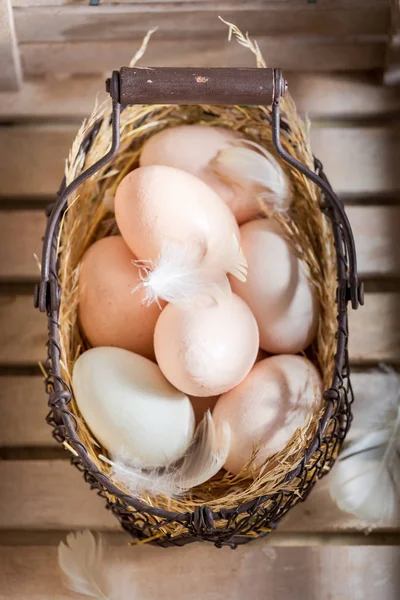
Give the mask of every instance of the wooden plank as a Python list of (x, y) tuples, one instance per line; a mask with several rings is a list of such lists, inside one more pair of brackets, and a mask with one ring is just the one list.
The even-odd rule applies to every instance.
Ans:
[(52, 126), (31, 127), (27, 126), (15, 127), (0, 127), (0, 155), (3, 159), (0, 163), (0, 179), (2, 183), (0, 194), (4, 197), (26, 195), (30, 197), (54, 196), (60, 186), (63, 175), (65, 161), (78, 128), (77, 126)]
[[(400, 247), (398, 243), (398, 232), (400, 228), (400, 206), (349, 206), (347, 212), (352, 226), (357, 248), (359, 272), (361, 276), (400, 276)], [(0, 222), (0, 279), (9, 279), (13, 280), (39, 278), (39, 269), (34, 254), (40, 257), (46, 218), (43, 211), (20, 210), (16, 211), (2, 211)]]
[(391, 0), (391, 13), (390, 36), (387, 50), (386, 65), (384, 80), (386, 84), (392, 85), (400, 83), (400, 0)]
[(347, 440), (358, 438), (366, 431), (374, 427), (377, 413), (377, 400), (393, 398), (397, 398), (399, 383), (398, 375), (385, 373), (380, 370), (376, 369), (369, 372), (351, 372), (351, 379), (354, 395), (354, 402), (352, 407), (353, 413), (353, 419), (350, 430), (347, 436)]
[(315, 120), (320, 119), (339, 118), (343, 119), (366, 118), (396, 113), (400, 110), (400, 95), (399, 90), (382, 86), (377, 79), (369, 74), (355, 73), (332, 74), (301, 73), (303, 74), (289, 72), (284, 74), (288, 81), (289, 89), (301, 114), (307, 113), (310, 119)]
[(0, 91), (7, 90), (16, 90), (20, 87), (22, 79), (20, 60), (15, 30), (14, 19), (11, 3), (11, 0), (0, 0), (0, 61), (1, 65), (0, 78)]
[[(258, 36), (257, 40), (268, 65), (278, 65), (286, 71), (321, 72), (370, 70), (383, 68), (386, 46), (383, 40), (373, 37), (360, 40), (314, 37), (309, 38), (300, 36), (274, 36), (267, 37)], [(127, 64), (137, 50), (138, 42), (128, 41), (98, 41), (64, 42), (58, 43), (46, 42), (22, 43), (20, 47), (23, 70), (26, 77), (78, 75), (86, 75), (106, 73)], [(212, 38), (204, 40), (195, 39), (151, 40), (142, 63), (148, 66), (196, 66), (203, 67), (222, 66), (243, 67), (254, 66), (254, 56), (233, 41), (228, 42), (222, 34), (217, 41)]]
[(346, 210), (352, 226), (356, 244), (359, 272), (362, 277), (369, 276), (400, 276), (400, 246), (398, 242), (398, 233), (400, 229), (400, 206), (387, 207), (371, 206), (349, 206)]
[(399, 317), (400, 293), (372, 293), (366, 295), (365, 306), (356, 311), (349, 311), (349, 329), (350, 333), (349, 344), (350, 359), (355, 362), (387, 362), (400, 363), (400, 322)]
[(16, 30), (21, 43), (26, 43), (49, 41), (66, 42), (70, 41), (131, 40), (142, 38), (151, 27), (160, 26), (158, 38), (193, 39), (196, 35), (208, 39), (212, 37), (222, 39), (227, 34), (227, 28), (218, 18), (222, 7), (225, 20), (238, 24), (243, 31), (249, 31), (254, 38), (264, 35), (280, 35), (359, 36), (386, 35), (389, 27), (389, 8), (383, 4), (365, 3), (357, 2), (356, 6), (349, 4), (347, 8), (331, 6), (326, 7), (296, 2), (290, 8), (287, 3), (261, 4), (257, 1), (216, 8), (212, 2), (177, 3), (134, 4), (115, 6), (99, 6), (94, 9), (87, 5), (75, 6), (67, 5), (62, 10), (62, 19), (58, 7), (19, 8), (15, 10)]
[(398, 157), (400, 149), (400, 142), (399, 129), (395, 124), (387, 127), (366, 127), (314, 126), (311, 131), (311, 142), (314, 153), (322, 162), (333, 187), (337, 193), (350, 194), (370, 194), (396, 191), (400, 190), (400, 171), (398, 167)]
[(38, 460), (22, 461), (0, 461), (0, 469), (2, 485), (2, 497), (0, 501), (0, 529), (18, 529), (22, 527), (29, 529), (44, 529), (49, 530), (71, 528), (89, 528), (109, 530), (118, 530), (118, 521), (105, 509), (103, 500), (90, 490), (89, 486), (85, 484), (79, 471), (63, 460), (43, 461)]
[[(359, 310), (349, 312), (350, 326), (351, 335), (349, 344), (350, 356), (352, 360), (358, 363), (367, 362), (392, 362), (398, 364), (400, 360), (400, 322), (399, 317), (400, 293), (371, 293), (366, 295), (365, 306)], [(31, 296), (0, 296), (0, 330), (2, 334), (2, 342), (0, 348), (0, 364), (10, 365), (14, 364), (35, 363), (45, 357), (46, 324), (44, 315), (34, 310)]]
[(40, 272), (38, 263), (34, 255), (41, 257), (42, 239), (45, 229), (46, 218), (43, 211), (2, 211), (0, 221), (0, 279), (15, 279), (32, 278), (39, 279)]
[[(107, 566), (116, 578), (129, 578), (136, 597), (146, 600), (156, 600), (162, 592), (162, 600), (175, 600), (181, 598), (187, 600), (222, 600), (226, 598), (233, 600), (260, 600), (266, 597), (266, 588), (275, 600), (286, 600), (294, 596), (298, 600), (310, 600), (318, 598), (339, 598), (343, 600), (375, 600), (379, 598), (387, 600), (397, 600), (400, 589), (398, 571), (399, 549), (385, 546), (373, 547), (273, 548), (267, 540), (261, 540), (239, 548), (234, 553), (227, 550), (217, 550), (210, 545), (198, 544), (166, 551), (147, 546), (133, 547), (111, 547), (106, 549)], [(0, 596), (8, 600), (67, 600), (76, 596), (64, 589), (57, 565), (57, 549), (53, 547), (23, 547), (1, 548), (0, 553), (4, 576), (0, 585)]]
[[(400, 188), (400, 172), (396, 160), (400, 150), (400, 141), (399, 128), (395, 125), (367, 127), (319, 124), (315, 123), (312, 129), (311, 136), (313, 151), (322, 161), (332, 185), (337, 193), (364, 195), (399, 192)], [(2, 183), (0, 193), (1, 197), (42, 196), (53, 196), (60, 185), (63, 174), (64, 163), (77, 130), (77, 125), (38, 126), (28, 125), (18, 125), (0, 128), (0, 156), (4, 158), (0, 162), (0, 179)]]
[[(285, 72), (291, 93), (301, 114), (307, 113), (311, 120), (335, 118), (343, 119), (381, 117), (396, 113), (400, 108), (400, 95), (397, 89), (380, 85), (378, 79), (368, 74), (326, 74)], [(107, 97), (104, 88), (104, 76), (89, 76), (87, 77), (71, 77), (64, 79), (52, 79), (26, 80), (20, 93), (6, 92), (1, 94), (0, 120), (56, 118), (83, 118), (91, 113), (96, 97), (100, 93), (99, 101)]]
[(0, 447), (56, 446), (57, 442), (51, 437), (51, 429), (44, 420), (49, 410), (47, 403), (48, 398), (45, 392), (43, 377), (37, 376), (24, 376), (20, 377), (12, 376), (0, 377), (0, 412), (1, 416), (0, 431)]
[(45, 359), (46, 355), (47, 329), (45, 316), (33, 307), (33, 297), (29, 296), (0, 296), (0, 328), (1, 334), (0, 357), (0, 364), (19, 364), (36, 363)]
[[(2, 493), (0, 497), (0, 530), (31, 530), (50, 530), (90, 528), (108, 531), (119, 531), (119, 523), (104, 507), (104, 502), (85, 483), (80, 472), (64, 460), (7, 460), (0, 462), (0, 479), (2, 483)], [(351, 515), (341, 512), (330, 499), (326, 477), (315, 488), (307, 501), (296, 506), (282, 522), (279, 531), (299, 534), (308, 532), (325, 533), (359, 531), (371, 527)], [(373, 531), (396, 531), (400, 524), (395, 521), (372, 526)]]
[[(47, 396), (44, 390), (44, 384), (42, 376), (2, 376), (0, 380), (0, 413), (2, 417), (0, 428), (0, 447), (8, 447), (13, 448), (33, 446), (49, 446), (57, 444), (51, 436), (51, 428), (44, 422), (48, 411), (47, 402)], [(393, 395), (395, 383), (392, 377), (382, 372), (365, 372), (353, 373), (351, 379), (354, 391), (355, 399), (353, 406), (354, 418), (349, 436), (358, 436), (360, 431), (370, 427), (373, 420), (374, 408), (376, 411), (376, 399)]]

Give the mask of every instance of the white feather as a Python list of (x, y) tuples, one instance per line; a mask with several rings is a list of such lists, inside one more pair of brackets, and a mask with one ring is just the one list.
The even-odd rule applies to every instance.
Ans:
[(204, 305), (219, 301), (222, 297), (231, 295), (231, 289), (226, 273), (232, 273), (242, 281), (246, 279), (247, 269), (247, 264), (236, 236), (230, 240), (229, 248), (223, 245), (212, 253), (218, 260), (212, 258), (204, 245), (193, 242), (178, 243), (174, 242), (165, 242), (157, 261), (134, 261), (135, 266), (139, 268), (141, 282), (132, 292), (145, 287), (146, 293), (143, 302), (149, 305), (160, 299), (183, 306)]
[[(380, 429), (385, 429), (389, 419), (394, 420), (397, 411), (400, 382), (399, 374), (388, 365), (381, 363), (378, 368), (370, 371), (367, 385), (363, 384), (358, 380), (353, 382), (356, 400), (353, 406), (353, 418), (350, 429), (346, 438), (346, 444), (352, 441), (356, 441), (361, 438), (363, 434), (370, 431)], [(384, 376), (385, 386), (384, 397), (382, 394), (382, 376)]]
[(60, 569), (63, 573), (65, 586), (72, 591), (85, 596), (102, 600), (133, 600), (134, 582), (131, 576), (131, 570), (125, 568), (106, 559), (104, 555), (104, 541), (102, 536), (87, 530), (68, 534), (65, 542), (60, 543), (58, 549), (58, 560)]
[(216, 174), (239, 185), (246, 180), (254, 183), (264, 189), (260, 194), (260, 198), (277, 211), (285, 211), (290, 203), (292, 194), (289, 180), (279, 163), (271, 153), (258, 144), (249, 140), (244, 140), (221, 150), (212, 161), (212, 167)]
[(186, 454), (179, 460), (167, 467), (149, 470), (145, 470), (127, 462), (124, 457), (113, 457), (112, 461), (103, 456), (99, 457), (112, 466), (111, 478), (118, 484), (123, 485), (132, 495), (141, 496), (144, 492), (155, 496), (161, 494), (170, 497), (178, 496), (190, 489), (210, 479), (220, 470), (226, 461), (230, 445), (230, 429), (228, 423), (223, 423), (222, 427), (217, 431), (210, 412), (208, 410), (203, 419), (197, 428), (190, 446)]
[(246, 282), (248, 269), (248, 264), (236, 235), (232, 235), (230, 243), (224, 247), (221, 247), (220, 254), (223, 258), (224, 269), (235, 277), (242, 282)]
[(385, 521), (397, 521), (400, 517), (400, 397), (398, 384), (396, 397), (376, 398), (380, 406), (376, 414), (376, 421), (355, 440), (350, 442), (340, 456), (330, 476), (330, 493), (332, 498), (342, 510), (352, 514), (363, 520), (372, 522)]
[(97, 539), (90, 531), (82, 531), (84, 532), (71, 533), (67, 535), (66, 542), (60, 542), (58, 550), (58, 559), (60, 568), (64, 575), (66, 586), (74, 592), (94, 598), (104, 599), (108, 600), (112, 598), (110, 586), (104, 567), (103, 546), (103, 541), (100, 535)]

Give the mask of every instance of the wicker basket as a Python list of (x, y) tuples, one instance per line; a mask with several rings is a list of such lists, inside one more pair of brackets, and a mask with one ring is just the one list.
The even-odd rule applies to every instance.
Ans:
[[(163, 546), (181, 545), (198, 540), (211, 541), (217, 546), (240, 544), (269, 533), (293, 505), (305, 499), (316, 481), (331, 469), (351, 422), (351, 393), (347, 348), (347, 304), (350, 299), (354, 309), (362, 302), (362, 287), (358, 282), (353, 237), (344, 211), (323, 173), (322, 166), (311, 154), (304, 127), (285, 88), (285, 83), (279, 69), (151, 69), (151, 89), (144, 69), (125, 69), (115, 72), (107, 84), (113, 103), (112, 111), (97, 110), (81, 130), (71, 150), (64, 181), (50, 213), (43, 247), (42, 280), (36, 291), (36, 305), (48, 314), (49, 337), (46, 386), (49, 397), (50, 412), (47, 419), (55, 437), (71, 453), (71, 462), (82, 472), (87, 483), (101, 495), (124, 529), (138, 542), (147, 541)], [(265, 206), (266, 217), (278, 219), (306, 266), (322, 305), (317, 341), (307, 353), (321, 371), (324, 385), (323, 404), (302, 431), (298, 431), (283, 452), (275, 457), (275, 468), (254, 479), (221, 473), (179, 500), (131, 496), (109, 478), (106, 464), (99, 459), (100, 449), (79, 413), (70, 388), (70, 375), (75, 359), (86, 348), (77, 319), (77, 275), (81, 258), (88, 246), (99, 238), (115, 233), (115, 222), (105, 203), (125, 174), (136, 166), (142, 143), (153, 133), (167, 126), (196, 122), (235, 129), (274, 152), (291, 179), (296, 193), (293, 207), (289, 215), (272, 214)], [(120, 115), (120, 102), (127, 106)], [(207, 86), (195, 85), (206, 80)], [(229, 97), (234, 105), (226, 104)]]

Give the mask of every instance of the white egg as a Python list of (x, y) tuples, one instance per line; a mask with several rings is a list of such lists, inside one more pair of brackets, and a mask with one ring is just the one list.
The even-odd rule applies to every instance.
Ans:
[(138, 466), (145, 468), (164, 466), (179, 458), (187, 449), (193, 436), (195, 419), (192, 406), (188, 397), (173, 387), (165, 378), (156, 364), (143, 357), (123, 349), (112, 347), (98, 347), (89, 350), (81, 355), (75, 363), (73, 374), (73, 391), (79, 410), (91, 431), (100, 444), (114, 456), (122, 456)]
[(315, 406), (319, 406), (322, 392), (322, 384), (320, 376), (315, 366), (305, 358), (293, 355), (280, 355), (267, 358), (256, 364), (246, 378), (234, 389), (220, 396), (213, 411), (213, 417), (217, 426), (225, 422), (229, 423), (231, 434), (231, 444), (225, 468), (234, 474), (238, 474), (247, 464), (256, 448), (260, 449), (254, 461), (254, 467), (261, 467), (269, 457), (284, 449), (298, 428), (305, 427)]

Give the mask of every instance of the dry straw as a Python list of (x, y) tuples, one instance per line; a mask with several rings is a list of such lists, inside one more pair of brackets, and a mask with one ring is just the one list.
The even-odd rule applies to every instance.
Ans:
[[(70, 200), (68, 209), (63, 219), (59, 241), (59, 273), (62, 295), (60, 310), (60, 338), (62, 354), (62, 375), (69, 384), (73, 367), (77, 358), (88, 346), (79, 327), (77, 316), (77, 291), (80, 262), (85, 251), (96, 240), (117, 233), (114, 216), (108, 208), (119, 183), (126, 174), (137, 166), (142, 145), (153, 134), (167, 127), (195, 123), (229, 128), (239, 132), (274, 153), (272, 142), (270, 109), (263, 106), (190, 106), (148, 105), (127, 107), (121, 114), (121, 146), (118, 154), (109, 165), (83, 184)], [(285, 164), (275, 155), (291, 179), (294, 191), (294, 203), (288, 213), (273, 213), (264, 205), (265, 216), (279, 221), (299, 256), (303, 261), (321, 302), (321, 311), (317, 339), (309, 355), (321, 371), (325, 390), (330, 387), (334, 366), (336, 319), (335, 293), (336, 283), (335, 248), (330, 224), (320, 209), (320, 193), (314, 184), (301, 174)], [(206, 504), (214, 511), (231, 508), (260, 496), (281, 491), (295, 491), (298, 484), (296, 478), (283, 486), (282, 480), (303, 458), (305, 450), (315, 436), (323, 407), (317, 403), (307, 426), (297, 432), (285, 448), (268, 461), (259, 475), (252, 476), (251, 464), (237, 477), (222, 471), (211, 480), (192, 490), (184, 496), (176, 499), (143, 496), (144, 503), (176, 512), (192, 511), (197, 506)], [(67, 183), (71, 182), (82, 170), (95, 162), (108, 150), (111, 140), (110, 107), (96, 106), (90, 119), (84, 123), (72, 146), (66, 166)], [(310, 168), (315, 167), (308, 139), (307, 127), (298, 116), (292, 98), (287, 94), (281, 101), (282, 121), (290, 126), (282, 129), (282, 143), (286, 150)], [(79, 436), (94, 463), (103, 473), (108, 474), (110, 468), (98, 458), (105, 451), (94, 438), (80, 415), (76, 404), (72, 400), (70, 408), (79, 421)], [(263, 68), (265, 64), (257, 45), (229, 23), (229, 35), (234, 34), (239, 43), (255, 54), (258, 67)], [(86, 155), (80, 151), (81, 143), (87, 132), (102, 119), (100, 129)], [(182, 525), (171, 523), (161, 529), (159, 535), (167, 533), (178, 535), (183, 529)], [(151, 34), (136, 56), (141, 56)]]

